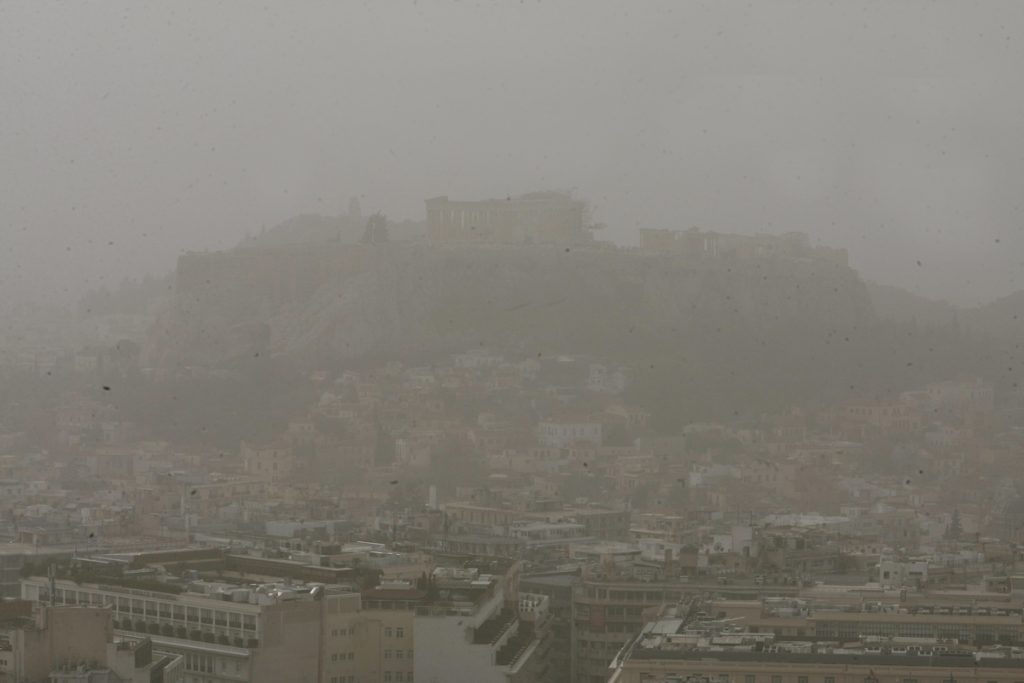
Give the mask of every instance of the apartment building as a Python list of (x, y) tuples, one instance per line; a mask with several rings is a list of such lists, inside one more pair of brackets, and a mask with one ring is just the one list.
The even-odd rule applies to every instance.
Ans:
[(182, 592), (162, 592), (109, 584), (78, 583), (65, 579), (50, 580), (44, 577), (29, 577), (22, 581), (22, 598), (43, 604), (84, 606), (111, 610), (116, 635), (124, 637), (149, 636), (156, 647), (184, 656), (184, 683), (279, 683), (284, 680), (300, 683), (352, 683), (370, 680), (360, 675), (376, 666), (375, 660), (357, 659), (354, 635), (360, 602), (359, 594), (319, 585), (266, 584), (250, 587), (195, 582)]
[(182, 681), (183, 660), (181, 656), (155, 649), (149, 637), (128, 641), (114, 638), (110, 610), (102, 608), (82, 606), (42, 606), (19, 600), (0, 602), (0, 681), (7, 683), (32, 683), (45, 680), (55, 683), (92, 683), (100, 681), (121, 681), (133, 683), (178, 683)]
[(355, 644), (361, 655), (370, 658), (375, 654), (378, 665), (375, 671), (367, 672), (376, 677), (368, 679), (382, 683), (412, 683), (415, 679), (415, 657), (414, 622), (417, 608), (425, 604), (428, 598), (428, 591), (413, 586), (409, 581), (388, 581), (362, 593), (363, 609), (362, 616), (357, 625)]

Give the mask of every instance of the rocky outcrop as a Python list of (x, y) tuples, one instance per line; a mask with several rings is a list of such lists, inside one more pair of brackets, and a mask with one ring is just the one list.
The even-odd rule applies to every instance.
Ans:
[(174, 303), (159, 317), (143, 354), (150, 365), (212, 365), (249, 353), (282, 353), (309, 361), (374, 355), (428, 356), (480, 345), (542, 353), (571, 351), (635, 357), (639, 353), (698, 352), (783, 344), (794, 335), (820, 334), (869, 324), (874, 318), (866, 287), (854, 271), (841, 264), (810, 259), (688, 260), (609, 247), (542, 247), (432, 246), (425, 244), (350, 245), (325, 243), (310, 246), (249, 249), (183, 255), (178, 262)]

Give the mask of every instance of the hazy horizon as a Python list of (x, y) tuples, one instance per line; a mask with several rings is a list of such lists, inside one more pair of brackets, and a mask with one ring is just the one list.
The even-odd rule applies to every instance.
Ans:
[(157, 681), (168, 683), (836, 683), (949, 683), (1024, 683), (1024, 223), (1022, 219), (1024, 2), (749, 0), (372, 1), (0, 0), (0, 289), (0, 682)]
[(8, 104), (0, 113), (0, 146), (6, 159), (0, 192), (0, 279), (9, 300), (69, 300), (85, 289), (116, 285), (123, 278), (168, 272), (181, 251), (229, 248), (244, 236), (302, 213), (339, 214), (353, 194), (361, 196), (364, 212), (380, 209), (395, 219), (420, 219), (425, 197), (482, 198), (545, 189), (570, 189), (593, 205), (595, 219), (609, 225), (602, 238), (632, 244), (638, 227), (703, 228), (731, 232), (808, 232), (815, 241), (849, 248), (852, 265), (867, 279), (962, 304), (991, 300), (1024, 287), (1024, 242), (1018, 185), (1024, 166), (1017, 130), (1024, 112), (1024, 100), (1012, 76), (1023, 59), (1024, 6), (1017, 3), (865, 3), (662, 3), (643, 6), (575, 2), (477, 6), (458, 3), (361, 4), (309, 3), (300, 14), (283, 5), (253, 9), (249, 3), (185, 4), (7, 2), (0, 5), (0, 78)]

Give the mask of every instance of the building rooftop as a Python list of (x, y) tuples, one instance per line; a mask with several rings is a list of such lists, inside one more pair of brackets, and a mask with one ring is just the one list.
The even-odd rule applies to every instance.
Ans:
[(780, 638), (772, 633), (756, 633), (747, 630), (735, 620), (713, 620), (694, 616), (695, 606), (693, 602), (688, 608), (669, 608), (662, 617), (645, 625), (642, 631), (623, 651), (620, 659), (659, 660), (723, 660), (743, 662), (820, 663), (920, 667), (980, 667), (1024, 668), (1024, 648), (1005, 646), (974, 647), (962, 645), (953, 640), (930, 638), (877, 637), (867, 636), (849, 640), (822, 640), (807, 638)]

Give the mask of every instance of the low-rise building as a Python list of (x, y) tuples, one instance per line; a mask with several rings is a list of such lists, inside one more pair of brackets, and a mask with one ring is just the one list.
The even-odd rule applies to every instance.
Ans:
[(899, 637), (855, 636), (839, 639), (809, 638), (780, 638), (771, 633), (754, 633), (732, 621), (710, 619), (695, 610), (692, 604), (663, 611), (660, 618), (648, 622), (612, 661), (606, 680), (610, 683), (649, 683), (741, 681), (745, 683), (908, 683), (943, 683), (958, 682), (1010, 683), (1024, 678), (1024, 657), (1017, 648), (980, 648), (928, 637)]

